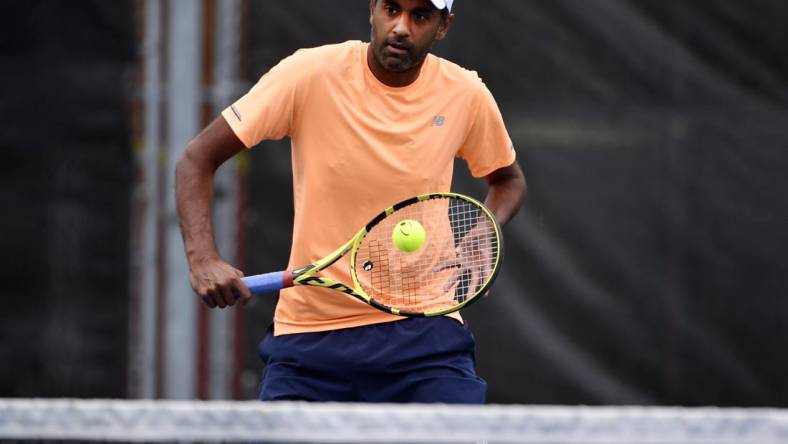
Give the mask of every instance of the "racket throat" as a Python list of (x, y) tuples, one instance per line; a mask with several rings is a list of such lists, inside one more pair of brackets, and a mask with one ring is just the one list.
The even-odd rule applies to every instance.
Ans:
[(323, 277), (310, 275), (298, 278), (295, 279), (295, 284), (300, 285), (305, 285), (326, 288), (334, 290), (353, 296), (362, 300), (368, 302), (369, 298), (360, 294), (354, 289), (348, 286), (330, 279)]

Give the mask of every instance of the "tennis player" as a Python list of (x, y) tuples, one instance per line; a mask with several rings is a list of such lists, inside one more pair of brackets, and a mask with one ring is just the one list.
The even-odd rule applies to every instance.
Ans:
[[(265, 139), (291, 138), (294, 188), (294, 229), (289, 269), (309, 263), (333, 251), (382, 209), (413, 195), (450, 191), (455, 156), (465, 160), (473, 176), (486, 180), (489, 187), (485, 202), (503, 225), (517, 213), (526, 192), (525, 178), (515, 159), (515, 150), (493, 97), (477, 74), (429, 53), (434, 43), (447, 35), (453, 23), (452, 0), (370, 0), (371, 42), (352, 41), (296, 51), (262, 76), (256, 85), (192, 140), (177, 164), (176, 185), (177, 204), (193, 290), (210, 307), (227, 307), (239, 301), (243, 304), (252, 297), (240, 279), (243, 273), (221, 259), (215, 246), (210, 219), (214, 172), (225, 160)], [(487, 383), (475, 373), (474, 338), (458, 313), (437, 318), (404, 319), (379, 311), (344, 294), (321, 288), (300, 286), (281, 291), (272, 326), (258, 349), (266, 364), (259, 394), (260, 400), (485, 403)], [(339, 282), (350, 282), (347, 265), (329, 267), (324, 274)]]

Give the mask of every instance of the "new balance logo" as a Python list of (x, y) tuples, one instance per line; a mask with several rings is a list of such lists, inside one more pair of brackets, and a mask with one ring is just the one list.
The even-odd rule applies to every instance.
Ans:
[(242, 117), (240, 111), (234, 106), (236, 105), (231, 105), (231, 107), (230, 107), (235, 116), (238, 120), (238, 121), (242, 121)]
[(445, 121), (445, 117), (440, 115), (438, 116), (436, 116), (433, 121), (432, 126), (440, 127), (444, 125)]

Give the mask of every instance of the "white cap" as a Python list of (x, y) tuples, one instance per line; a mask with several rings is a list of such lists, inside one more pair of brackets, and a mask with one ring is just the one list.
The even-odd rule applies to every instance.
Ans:
[(451, 13), (451, 11), (453, 0), (431, 0), (431, 1), (437, 9), (442, 10), (446, 7)]

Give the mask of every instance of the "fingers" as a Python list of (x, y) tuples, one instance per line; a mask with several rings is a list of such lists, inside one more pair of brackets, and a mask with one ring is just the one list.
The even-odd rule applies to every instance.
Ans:
[(233, 288), (232, 284), (230, 285), (221, 287), (219, 294), (223, 300), (226, 306), (231, 306), (235, 304), (238, 299), (236, 299), (233, 293)]
[(442, 289), (444, 293), (448, 292), (453, 287), (458, 284), (460, 280), (462, 272), (462, 269), (458, 269), (458, 270), (454, 272), (450, 278), (446, 281)]
[(464, 300), (474, 295), (480, 291), (490, 274), (490, 255), (484, 248), (480, 248), (480, 239), (468, 237), (457, 247), (457, 258), (452, 261), (444, 263), (435, 269), (436, 272), (455, 266), (456, 270), (446, 282), (442, 288), (443, 292), (449, 292), (453, 286), (458, 294), (458, 297)]
[(489, 264), (491, 264), (491, 258), (489, 254), (486, 250), (482, 250), (481, 257), (477, 267), (479, 276), (479, 280), (477, 284), (474, 289), (474, 293), (478, 292), (488, 279), (491, 274), (491, 269)]
[(438, 264), (433, 270), (433, 272), (438, 273), (450, 268), (461, 268), (461, 264), (458, 260), (454, 259), (450, 260), (446, 260)]
[(211, 289), (207, 291), (205, 298), (206, 296), (212, 305), (213, 303), (213, 307), (209, 303), (209, 307), (213, 308), (217, 307), (224, 309), (227, 305), (224, 299), (221, 295), (221, 293), (216, 291), (216, 289)]
[(455, 249), (455, 258), (440, 263), (432, 270), (437, 273), (450, 269), (455, 269), (451, 276), (447, 279), (442, 288), (443, 293), (448, 292), (453, 288), (462, 295), (456, 296), (465, 299), (479, 292), (487, 280), (491, 272), (490, 268), (491, 258), (489, 245), (490, 241), (487, 231), (489, 231), (489, 223), (483, 219), (479, 224), (465, 234)]
[(251, 293), (248, 288), (244, 285), (239, 276), (238, 276), (223, 282), (217, 283), (214, 289), (208, 292), (210, 300), (214, 302), (219, 308), (224, 308), (233, 306), (237, 304), (245, 305), (251, 298)]
[(474, 267), (470, 269), (470, 275), (468, 279), (468, 284), (464, 295), (466, 299), (470, 297), (475, 294), (482, 282), (480, 273), (478, 267)]
[(210, 308), (214, 308), (217, 306), (215, 302), (213, 302), (213, 299), (206, 295), (207, 296), (202, 296), (201, 298), (204, 304), (208, 306)]
[(241, 279), (242, 275), (239, 275), (233, 282), (232, 291), (232, 297), (234, 301), (238, 301), (243, 305), (247, 304), (251, 299), (252, 295), (249, 289), (243, 282)]
[(232, 306), (238, 303), (245, 305), (251, 298), (251, 293), (241, 279), (243, 273), (224, 263), (220, 263), (208, 268), (197, 270), (193, 270), (190, 277), (191, 284), (194, 291), (204, 304), (210, 308), (224, 308)]

